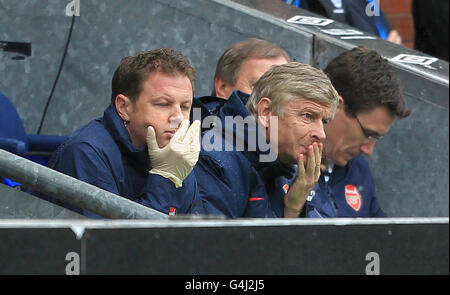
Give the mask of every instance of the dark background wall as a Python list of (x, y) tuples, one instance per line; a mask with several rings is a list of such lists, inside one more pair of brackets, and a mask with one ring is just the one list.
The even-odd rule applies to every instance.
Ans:
[[(114, 71), (122, 57), (142, 51), (162, 47), (173, 47), (182, 51), (191, 61), (197, 72), (196, 95), (206, 95), (210, 93), (214, 71), (217, 60), (223, 51), (233, 43), (252, 37), (262, 38), (279, 44), (297, 61), (315, 65), (321, 68), (340, 52), (358, 45), (376, 48), (383, 56), (392, 57), (400, 53), (416, 53), (404, 47), (391, 45), (379, 40), (367, 40), (346, 42), (325, 36), (316, 29), (289, 24), (285, 20), (304, 11), (271, 0), (250, 1), (226, 1), (204, 0), (178, 1), (146, 0), (98, 0), (86, 1), (80, 0), (80, 16), (76, 17), (72, 38), (62, 73), (44, 122), (42, 133), (68, 135), (80, 126), (101, 115), (109, 102), (111, 89), (110, 82)], [(448, 63), (438, 61), (434, 69), (395, 65), (404, 86), (407, 102), (414, 114), (406, 119), (395, 123), (388, 136), (377, 144), (377, 148), (370, 160), (380, 203), (390, 216), (448, 216), (449, 187), (448, 182)], [(23, 60), (12, 60), (10, 55), (0, 55), (0, 91), (12, 100), (24, 122), (27, 133), (36, 133), (48, 97), (56, 75), (70, 27), (71, 17), (66, 15), (66, 6), (70, 1), (50, 0), (40, 1), (36, 0), (22, 1), (0, 0), (0, 41), (32, 42), (32, 56)]]
[[(182, 51), (191, 61), (197, 72), (196, 95), (206, 95), (210, 93), (216, 63), (222, 52), (235, 42), (256, 36), (278, 42), (298, 61), (307, 62), (306, 58), (310, 56), (309, 44), (304, 44), (293, 33), (276, 26), (253, 19), (244, 19), (241, 12), (238, 18), (233, 18), (234, 11), (226, 7), (217, 10), (218, 5), (211, 1), (179, 1), (115, 0), (80, 1), (80, 16), (76, 18), (72, 38), (62, 73), (43, 126), (43, 133), (56, 134), (68, 134), (95, 117), (101, 116), (110, 100), (111, 86), (111, 78), (122, 57), (142, 51), (163, 47), (173, 47)], [(1, 91), (14, 102), (28, 132), (36, 132), (47, 99), (56, 75), (70, 27), (71, 17), (65, 15), (65, 8), (70, 1), (51, 0), (41, 1), (20, 1), (0, 0), (0, 40), (11, 41), (32, 42), (32, 57), (19, 61), (2, 58), (0, 65), (0, 83)], [(205, 9), (205, 13), (198, 11), (201, 6)]]

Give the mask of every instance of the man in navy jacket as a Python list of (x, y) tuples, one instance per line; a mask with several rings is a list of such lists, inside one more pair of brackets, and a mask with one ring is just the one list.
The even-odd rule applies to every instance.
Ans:
[[(203, 213), (203, 205), (198, 196), (198, 188), (194, 174), (190, 173), (198, 158), (199, 150), (199, 121), (195, 122), (189, 127), (189, 116), (193, 98), (194, 80), (194, 71), (186, 57), (172, 49), (163, 48), (139, 53), (133, 56), (123, 58), (113, 77), (111, 103), (106, 109), (102, 118), (97, 119), (75, 131), (67, 141), (56, 152), (49, 166), (61, 172), (111, 192), (167, 214), (184, 213)], [(93, 213), (79, 208), (71, 208), (91, 217), (100, 217)]]
[(258, 80), (271, 66), (283, 64), (290, 62), (290, 58), (286, 51), (276, 44), (265, 40), (255, 38), (251, 38), (246, 40), (235, 43), (225, 50), (217, 62), (214, 78), (212, 96), (227, 99), (230, 97), (234, 90), (239, 90), (250, 95), (255, 84)]
[[(212, 115), (216, 115), (220, 109), (230, 97), (236, 89), (246, 94), (250, 94), (257, 80), (272, 66), (288, 63), (290, 60), (288, 53), (278, 45), (269, 41), (256, 38), (250, 38), (233, 44), (223, 52), (217, 63), (215, 71), (211, 96), (195, 97), (193, 103), (193, 107), (191, 111), (191, 121), (198, 119), (203, 122), (203, 118)], [(207, 124), (202, 124), (203, 131), (207, 130), (211, 127)]]
[(286, 64), (273, 66), (257, 81), (250, 97), (236, 90), (217, 112), (217, 116), (203, 118), (203, 125), (212, 124), (213, 128), (202, 135), (202, 150), (197, 164), (194, 169), (199, 185), (199, 191), (207, 213), (224, 215), (229, 218), (248, 217), (298, 217), (306, 201), (307, 195), (319, 178), (322, 147), (321, 141), (325, 138), (323, 127), (332, 117), (338, 100), (337, 93), (324, 73), (308, 65), (293, 62)]
[[(246, 102), (256, 82), (271, 66), (288, 63), (290, 59), (286, 51), (276, 44), (262, 39), (251, 38), (236, 43), (227, 48), (219, 58), (215, 72), (212, 92), (211, 96), (194, 98), (194, 110), (201, 110), (198, 117), (203, 119), (208, 116), (218, 116), (223, 122), (226, 116), (234, 116), (239, 114)], [(259, 163), (267, 167), (261, 167), (263, 171), (267, 171), (271, 173), (262, 173), (264, 182), (271, 183), (270, 194), (285, 194), (284, 190), (292, 181), (296, 173), (295, 165), (274, 165)], [(229, 200), (221, 205), (222, 210), (217, 209), (213, 206), (208, 206), (208, 213), (233, 217), (249, 216), (250, 212), (242, 213), (242, 209), (237, 210), (231, 207), (245, 207), (248, 200), (237, 197), (241, 194), (239, 189), (235, 192), (230, 193), (237, 198), (235, 204)], [(230, 165), (230, 169), (224, 169), (224, 173), (233, 172), (236, 168), (231, 165), (232, 162), (226, 162), (225, 165)], [(212, 125), (205, 121), (202, 127), (206, 130), (210, 129)], [(256, 197), (251, 199), (253, 206), (257, 204), (260, 199)], [(265, 178), (277, 175), (277, 181), (268, 180)], [(203, 180), (205, 175), (199, 174), (198, 178)], [(237, 157), (251, 154), (244, 152)], [(261, 216), (265, 215), (257, 212), (255, 216)], [(244, 116), (249, 115), (244, 110)], [(221, 110), (226, 102), (227, 106)], [(204, 191), (211, 191), (207, 187)], [(191, 119), (197, 116), (191, 115)], [(277, 204), (280, 208), (283, 204)], [(222, 155), (217, 153), (218, 158)], [(256, 176), (251, 179), (257, 180)], [(282, 208), (277, 209), (282, 212)]]
[(376, 51), (359, 47), (343, 53), (331, 61), (324, 70), (329, 77), (340, 96), (339, 103), (335, 118), (325, 128), (326, 136), (323, 153), (325, 157), (323, 164), (324, 168), (318, 183), (308, 196), (307, 209), (307, 217), (382, 217), (387, 216), (380, 207), (376, 199), (374, 182), (367, 161), (362, 154), (370, 156), (373, 152), (376, 141), (388, 133), (391, 126), (396, 118), (405, 118), (411, 113), (406, 107), (400, 85), (388, 61), (380, 56)]

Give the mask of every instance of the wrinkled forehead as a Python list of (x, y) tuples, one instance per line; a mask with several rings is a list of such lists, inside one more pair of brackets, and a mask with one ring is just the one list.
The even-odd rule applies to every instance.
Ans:
[(302, 111), (306, 111), (306, 110), (315, 112), (318, 115), (320, 115), (327, 118), (332, 116), (331, 104), (326, 103), (311, 99), (300, 97), (301, 98), (294, 99), (285, 104), (285, 111), (292, 111), (297, 112)]

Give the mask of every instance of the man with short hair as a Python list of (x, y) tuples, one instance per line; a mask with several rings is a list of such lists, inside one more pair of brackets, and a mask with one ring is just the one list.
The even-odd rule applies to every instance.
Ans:
[[(255, 38), (251, 38), (246, 40), (238, 42), (226, 49), (218, 60), (215, 72), (211, 96), (195, 97), (193, 105), (193, 110), (196, 108), (201, 109), (201, 117), (203, 122), (203, 118), (209, 115), (215, 115), (220, 107), (221, 107), (236, 89), (247, 94), (251, 93), (255, 83), (271, 66), (288, 63), (290, 60), (289, 55), (278, 45), (268, 41)], [(192, 113), (191, 118), (196, 116)]]
[(343, 53), (330, 62), (324, 70), (329, 77), (340, 96), (338, 109), (335, 117), (325, 128), (326, 136), (323, 153), (325, 157), (324, 164), (326, 169), (321, 175), (318, 183), (308, 198), (306, 215), (310, 217), (382, 217), (386, 216), (376, 200), (374, 182), (367, 161), (361, 154), (370, 156), (373, 152), (377, 140), (387, 134), (396, 118), (401, 119), (407, 117), (410, 113), (406, 106), (399, 82), (387, 60), (383, 58), (374, 50), (359, 47)]
[(275, 44), (268, 41), (255, 38), (251, 38), (234, 44), (225, 51), (219, 59), (216, 67), (212, 96), (228, 99), (234, 90), (238, 90), (250, 94), (256, 82), (271, 66), (288, 63), (290, 60), (289, 56), (282, 48)]
[(200, 195), (205, 203), (205, 211), (210, 214), (224, 215), (229, 218), (250, 217), (297, 217), (306, 200), (307, 195), (319, 178), (322, 147), (322, 142), (325, 138), (324, 126), (332, 117), (338, 101), (338, 95), (329, 80), (323, 72), (307, 65), (293, 62), (271, 67), (256, 83), (251, 95), (236, 90), (217, 113), (218, 118), (213, 128), (202, 135), (202, 150), (197, 164), (194, 169), (198, 181)]
[[(106, 109), (102, 118), (96, 119), (74, 132), (66, 143), (58, 149), (49, 166), (61, 172), (164, 213), (203, 213), (203, 207), (198, 196), (197, 184), (192, 169), (197, 161), (200, 148), (199, 143), (200, 124), (197, 120), (189, 128), (189, 116), (193, 98), (194, 82), (195, 73), (188, 60), (181, 53), (169, 48), (163, 48), (150, 51), (145, 51), (123, 58), (115, 72), (112, 81), (111, 103)], [(99, 217), (88, 210), (81, 210), (88, 217)]]

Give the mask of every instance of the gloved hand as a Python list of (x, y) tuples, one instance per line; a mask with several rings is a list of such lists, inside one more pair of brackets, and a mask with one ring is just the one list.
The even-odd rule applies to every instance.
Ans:
[(168, 144), (163, 148), (159, 148), (156, 140), (156, 136), (153, 127), (149, 126), (147, 130), (147, 135), (146, 140), (151, 161), (152, 168), (148, 173), (157, 174), (169, 179), (174, 183), (176, 188), (181, 187), (183, 181), (189, 174), (198, 160), (200, 149), (200, 121), (195, 120), (189, 128), (189, 120), (185, 119), (173, 136)]

